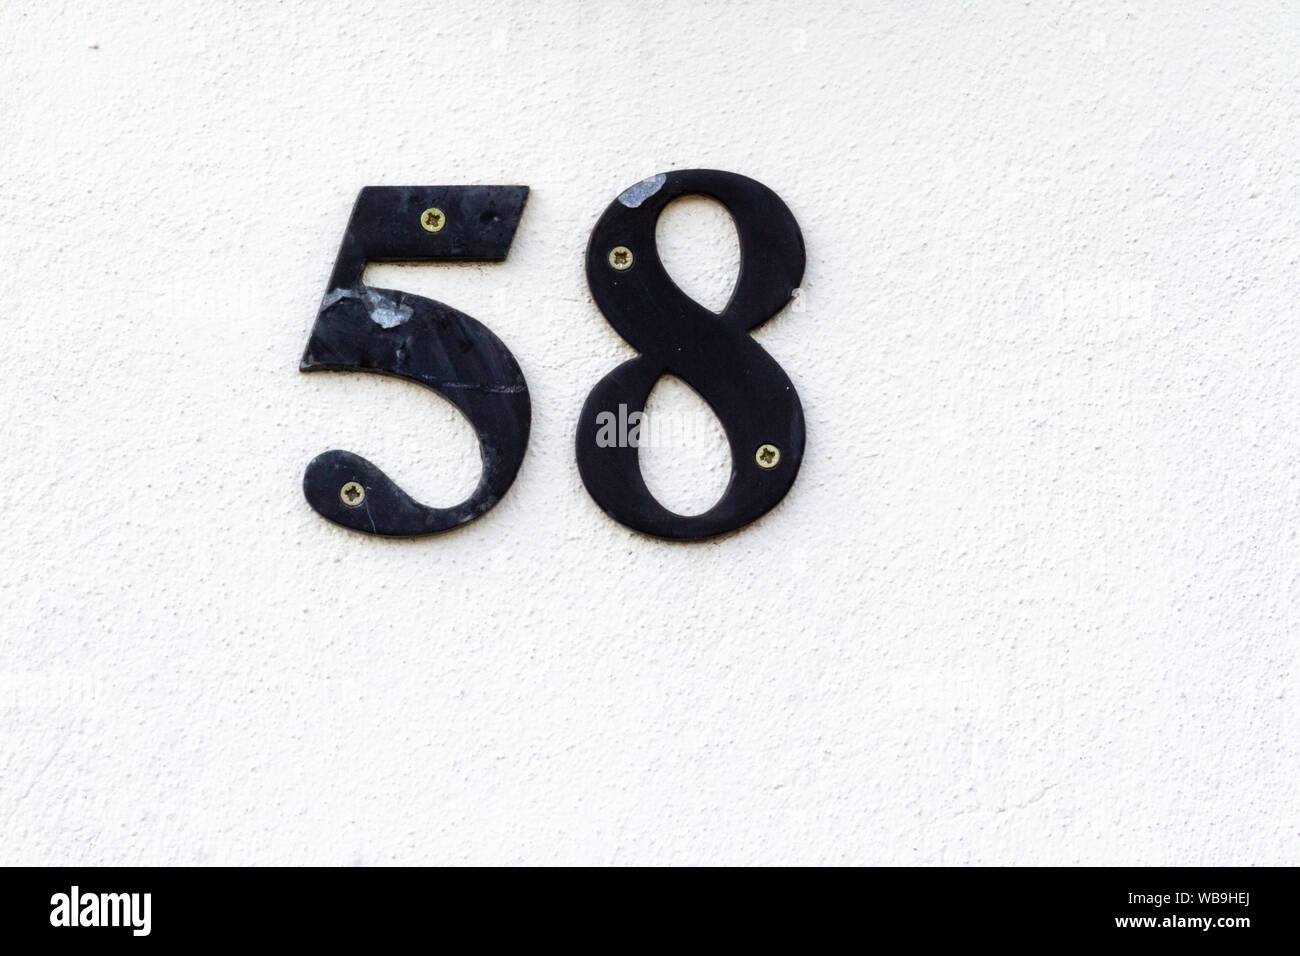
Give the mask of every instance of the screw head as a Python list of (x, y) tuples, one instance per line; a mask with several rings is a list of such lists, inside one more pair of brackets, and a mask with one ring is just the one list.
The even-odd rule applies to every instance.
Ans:
[(446, 215), (442, 210), (436, 207), (430, 207), (421, 214), (420, 223), (427, 232), (436, 233), (442, 230), (446, 224)]
[(756, 463), (762, 468), (771, 470), (778, 464), (781, 456), (780, 451), (777, 447), (771, 444), (765, 443), (756, 450), (755, 457)]
[(625, 271), (631, 268), (634, 258), (632, 252), (628, 247), (619, 245), (613, 248), (608, 254), (608, 261), (610, 266), (617, 271)]
[(353, 481), (349, 481), (342, 486), (339, 493), (342, 501), (347, 507), (359, 507), (364, 501), (366, 494), (364, 487), (360, 483)]

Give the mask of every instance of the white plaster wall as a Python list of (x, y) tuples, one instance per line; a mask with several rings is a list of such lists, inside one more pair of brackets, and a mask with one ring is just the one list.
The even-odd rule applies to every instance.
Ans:
[[(921, 3), (353, 4), (347, 13), (295, 0), (272, 4), (6, 3), (0, 13), (0, 241), (2, 248), (0, 647), (0, 862), (1291, 863), (1297, 862), (1300, 398), (1297, 252), (1300, 13), (1272, 3)], [(571, 435), (587, 390), (630, 352), (589, 301), (581, 256), (593, 221), (621, 189), (657, 171), (694, 165), (743, 171), (777, 190), (799, 218), (810, 254), (801, 303), (756, 332), (795, 381), (806, 410), (809, 442), (801, 476), (780, 508), (738, 535), (696, 546), (651, 541), (610, 522), (582, 490)], [(436, 395), (388, 380), (295, 370), (356, 191), (365, 184), (527, 182), (533, 190), (509, 261), (495, 266), (377, 267), (370, 277), (450, 302), (487, 322), (519, 357), (534, 399), (533, 440), (513, 491), (484, 520), (439, 539), (394, 543), (341, 531), (308, 509), (298, 485), (305, 462), (329, 446), (359, 451), (431, 503), (454, 502), (478, 473), (473, 433)], [(714, 207), (698, 201), (666, 237), (684, 285), (725, 297), (735, 247)], [(680, 461), (648, 456), (664, 495), (705, 506), (723, 468), (706, 435)], [(682, 387), (655, 395), (665, 409), (686, 409)]]

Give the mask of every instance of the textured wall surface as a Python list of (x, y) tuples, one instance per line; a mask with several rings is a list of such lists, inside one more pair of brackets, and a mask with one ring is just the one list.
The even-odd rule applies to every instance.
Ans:
[[(1300, 16), (1271, 3), (940, 3), (354, 4), (348, 14), (290, 2), (169, 5), (6, 3), (0, 11), (4, 348), (0, 353), (0, 495), (7, 529), (0, 553), (0, 863), (495, 862), (1295, 863), (1298, 857), (1300, 401), (1297, 251)], [(780, 507), (741, 534), (678, 546), (638, 536), (605, 518), (582, 489), (571, 437), (586, 392), (630, 352), (586, 292), (582, 250), (596, 217), (623, 188), (662, 169), (696, 166), (742, 171), (778, 191), (801, 222), (810, 259), (798, 303), (755, 332), (799, 388), (810, 435), (801, 477)], [(303, 502), (305, 462), (330, 446), (361, 452), (430, 504), (452, 504), (477, 480), (477, 441), (445, 401), (415, 386), (371, 377), (296, 372), (356, 190), (367, 183), (528, 183), (533, 190), (508, 262), (492, 265), (371, 267), (368, 279), (446, 301), (485, 321), (517, 355), (534, 397), (533, 439), (514, 489), (486, 518), (440, 539), (377, 541), (326, 524)], [(737, 264), (735, 233), (711, 201), (687, 200), (660, 224), (670, 268), (702, 301), (724, 301)], [(649, 449), (645, 464), (664, 500), (698, 511), (720, 493), (728, 465), (714, 427), (679, 449)], [(699, 403), (681, 383), (656, 391), (655, 408), (689, 419)]]

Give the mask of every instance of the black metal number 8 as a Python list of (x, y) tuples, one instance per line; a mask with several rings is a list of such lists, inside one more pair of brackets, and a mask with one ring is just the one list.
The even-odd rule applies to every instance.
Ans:
[[(578, 467), (589, 494), (610, 517), (640, 532), (671, 539), (696, 539), (733, 531), (757, 519), (780, 502), (796, 478), (805, 446), (804, 416), (795, 388), (778, 363), (747, 333), (779, 312), (790, 300), (804, 273), (805, 255), (801, 233), (791, 212), (776, 194), (754, 179), (723, 171), (699, 169), (663, 173), (627, 189), (610, 205), (594, 227), (586, 253), (586, 272), (592, 295), (609, 324), (641, 354), (608, 373), (591, 392), (581, 413), (576, 442)], [(696, 388), (718, 417), (727, 435), (732, 459), (731, 479), (721, 499), (708, 512), (686, 517), (669, 511), (650, 494), (639, 467), (637, 446), (607, 439), (609, 417), (642, 411), (655, 382), (669, 372)], [(731, 300), (719, 315), (710, 311), (682, 292), (671, 280), (657, 252), (654, 227), (666, 204), (688, 193), (713, 197), (725, 206), (734, 220), (741, 250), (740, 270)]]

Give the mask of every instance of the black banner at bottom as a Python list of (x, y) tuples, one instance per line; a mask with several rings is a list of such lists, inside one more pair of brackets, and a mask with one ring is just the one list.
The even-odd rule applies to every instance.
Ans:
[(1295, 870), (1246, 868), (868, 869), (824, 873), (814, 882), (804, 873), (684, 872), (657, 876), (659, 886), (603, 873), (597, 889), (581, 871), (550, 876), (540, 888), (528, 875), (421, 869), (15, 868), (0, 871), (0, 911), (8, 941), (38, 944), (73, 942), (86, 949), (152, 946), (156, 943), (314, 942), (335, 947), (351, 943), (561, 941), (620, 946), (629, 940), (674, 945), (711, 940), (802, 944), (906, 940), (910, 942), (1131, 942), (1136, 945), (1206, 943), (1231, 947), (1252, 943), (1287, 944), (1296, 937)]

